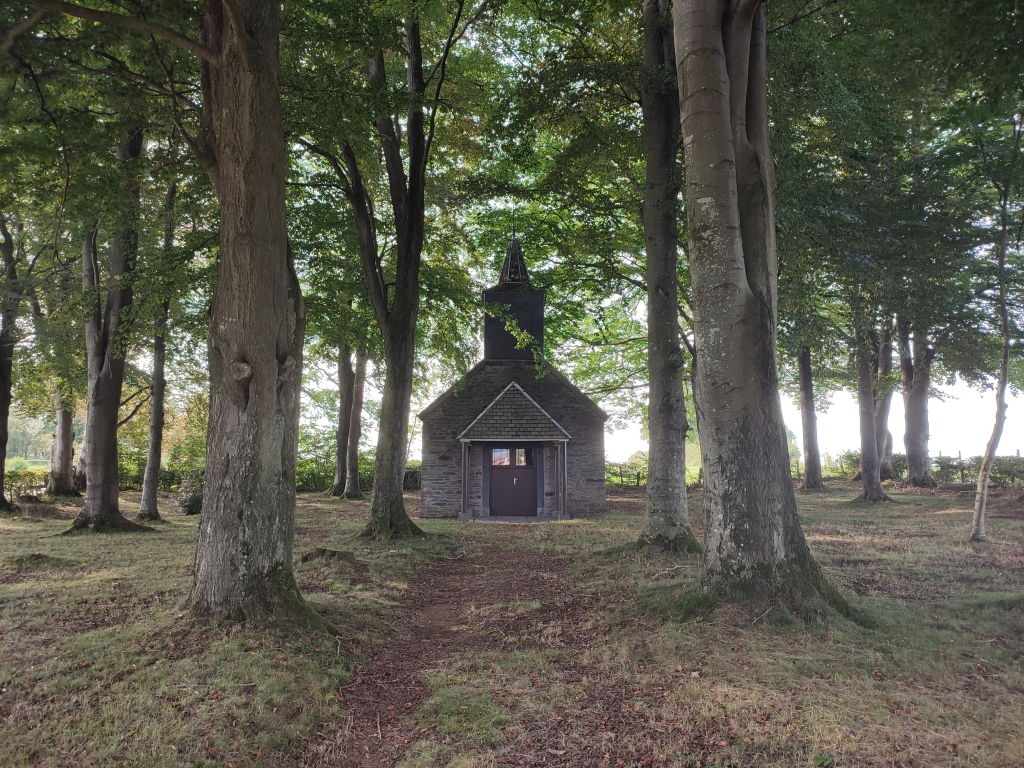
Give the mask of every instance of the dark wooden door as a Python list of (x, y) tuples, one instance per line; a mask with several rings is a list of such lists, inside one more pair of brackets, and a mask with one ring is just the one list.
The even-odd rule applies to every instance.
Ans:
[(489, 492), (490, 500), (490, 512), (492, 516), (529, 516), (536, 515), (537, 504), (536, 497), (536, 471), (534, 466), (491, 466)]

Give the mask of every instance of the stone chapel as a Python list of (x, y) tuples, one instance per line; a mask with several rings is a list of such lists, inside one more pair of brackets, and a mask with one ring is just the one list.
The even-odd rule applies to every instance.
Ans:
[[(576, 513), (603, 510), (606, 504), (604, 430), (607, 414), (549, 363), (537, 364), (534, 350), (543, 350), (545, 293), (531, 284), (518, 238), (512, 236), (498, 283), (483, 292), (484, 301), (498, 310), (484, 314), (484, 359), (419, 414), (422, 423), (421, 516), (487, 520), (526, 521), (567, 518)], [(513, 318), (519, 329), (520, 342), (505, 328)], [(524, 346), (522, 331), (534, 340)]]

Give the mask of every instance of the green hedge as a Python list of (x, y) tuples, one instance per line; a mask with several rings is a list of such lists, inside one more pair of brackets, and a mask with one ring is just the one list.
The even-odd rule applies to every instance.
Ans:
[(4, 489), (6, 498), (13, 499), (20, 495), (26, 494), (39, 493), (45, 490), (49, 477), (49, 470), (44, 468), (31, 468), (33, 469), (6, 470), (4, 478)]

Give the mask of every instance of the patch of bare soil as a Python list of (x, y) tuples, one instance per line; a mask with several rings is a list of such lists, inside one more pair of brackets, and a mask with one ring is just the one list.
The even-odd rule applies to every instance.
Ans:
[(431, 694), (426, 683), (426, 675), (453, 654), (492, 652), (511, 655), (535, 650), (559, 651), (553, 662), (561, 682), (577, 692), (573, 702), (556, 709), (549, 718), (535, 722), (516, 713), (514, 702), (506, 702), (511, 722), (495, 755), (498, 764), (529, 766), (577, 766), (637, 764), (654, 765), (657, 758), (646, 734), (650, 725), (635, 710), (652, 708), (661, 694), (638, 685), (603, 683), (598, 672), (575, 660), (582, 651), (596, 643), (607, 628), (591, 618), (594, 611), (624, 597), (617, 594), (592, 595), (575, 593), (564, 577), (569, 563), (547, 553), (493, 547), (476, 555), (462, 555), (425, 574), (409, 590), (405, 612), (383, 650), (356, 668), (356, 681), (340, 691), (350, 715), (322, 732), (297, 762), (303, 766), (382, 766), (399, 762), (410, 744), (430, 733), (433, 724), (416, 720), (415, 713)]

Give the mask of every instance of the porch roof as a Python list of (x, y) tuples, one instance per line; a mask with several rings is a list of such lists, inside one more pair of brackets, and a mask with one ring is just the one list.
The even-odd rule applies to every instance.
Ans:
[(570, 435), (535, 401), (514, 380), (491, 402), (459, 436), (461, 441), (501, 441), (565, 441), (571, 439)]

